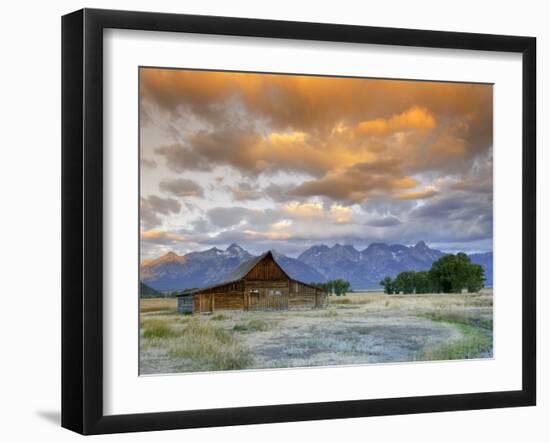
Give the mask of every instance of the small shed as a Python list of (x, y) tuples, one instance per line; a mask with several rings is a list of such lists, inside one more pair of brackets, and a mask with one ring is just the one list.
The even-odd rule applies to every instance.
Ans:
[(241, 310), (250, 311), (325, 308), (328, 303), (328, 294), (322, 290), (306, 283), (291, 278), (277, 262), (270, 250), (264, 254), (242, 263), (220, 284), (191, 291), (183, 292), (178, 295), (178, 311), (183, 312), (206, 313), (222, 310)]
[(192, 313), (193, 311), (193, 295), (191, 294), (181, 294), (183, 295), (178, 295), (177, 300), (177, 311), (181, 313)]

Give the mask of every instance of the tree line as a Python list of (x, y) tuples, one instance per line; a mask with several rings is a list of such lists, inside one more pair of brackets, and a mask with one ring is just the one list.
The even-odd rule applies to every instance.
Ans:
[(463, 252), (455, 254), (448, 254), (442, 257), (433, 263), (430, 270), (422, 271), (406, 271), (399, 274), (393, 279), (388, 276), (381, 280), (379, 284), (384, 287), (384, 292), (388, 294), (402, 293), (407, 294), (415, 293), (419, 294), (428, 293), (460, 293), (464, 288), (469, 292), (478, 292), (484, 287), (485, 275), (482, 266), (471, 262), (470, 258)]
[(334, 294), (337, 296), (346, 295), (347, 292), (350, 292), (351, 288), (351, 284), (347, 281), (342, 279), (336, 279), (334, 280), (330, 280), (326, 282), (319, 283), (315, 282), (310, 283), (310, 285), (315, 287), (325, 292), (330, 295)]

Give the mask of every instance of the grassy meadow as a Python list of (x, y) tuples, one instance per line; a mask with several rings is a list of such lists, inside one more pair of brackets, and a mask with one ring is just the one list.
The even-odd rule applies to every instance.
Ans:
[(165, 298), (140, 300), (140, 374), (149, 374), (227, 370), (320, 366), (417, 361), (451, 360), (492, 357), (493, 294), (491, 289), (486, 289), (477, 294), (388, 295), (380, 292), (358, 292), (339, 297), (331, 295), (328, 308), (317, 310), (250, 312), (222, 311), (209, 315), (183, 315), (176, 312), (176, 299)]

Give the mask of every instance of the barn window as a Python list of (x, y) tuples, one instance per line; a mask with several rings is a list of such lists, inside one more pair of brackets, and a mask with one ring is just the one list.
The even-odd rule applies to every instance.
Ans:
[(253, 295), (259, 295), (259, 290), (257, 289), (251, 289), (250, 292)]
[(281, 290), (276, 290), (272, 289), (270, 290), (269, 291), (269, 295), (275, 296), (279, 296), (283, 294), (282, 293)]

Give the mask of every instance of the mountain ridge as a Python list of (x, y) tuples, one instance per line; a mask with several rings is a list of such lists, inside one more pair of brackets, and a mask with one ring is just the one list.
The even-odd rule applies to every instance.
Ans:
[[(341, 278), (349, 281), (354, 289), (370, 289), (379, 288), (379, 281), (386, 276), (394, 277), (400, 272), (408, 270), (419, 271), (429, 269), (434, 261), (443, 256), (445, 252), (430, 248), (424, 241), (420, 241), (413, 246), (375, 242), (360, 250), (349, 244), (336, 244), (331, 247), (324, 244), (314, 245), (306, 249), (296, 259), (274, 251), (274, 256), (279, 263), (292, 278), (309, 283)], [(181, 256), (171, 251), (154, 259), (144, 260), (140, 266), (140, 280), (155, 290), (164, 292), (211, 285), (223, 282), (226, 276), (241, 263), (255, 256), (234, 242), (224, 250), (215, 247), (202, 251), (196, 251)], [(472, 261), (483, 266), (486, 273), (486, 285), (492, 285), (493, 253), (489, 252), (470, 254)]]

